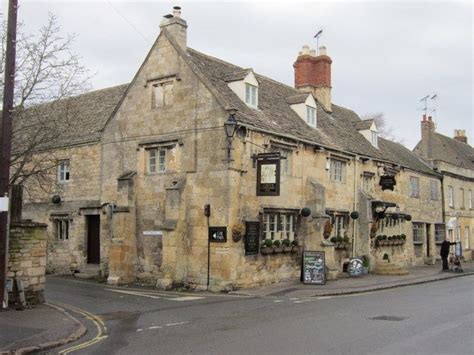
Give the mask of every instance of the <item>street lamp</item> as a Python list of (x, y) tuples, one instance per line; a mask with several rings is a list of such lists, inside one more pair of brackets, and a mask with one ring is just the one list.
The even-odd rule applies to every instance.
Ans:
[(229, 112), (229, 116), (227, 120), (224, 124), (225, 133), (227, 137), (227, 161), (229, 164), (232, 160), (231, 158), (232, 142), (233, 136), (234, 136), (237, 129), (237, 122), (235, 118), (235, 115), (237, 111), (236, 109), (229, 109), (228, 112)]

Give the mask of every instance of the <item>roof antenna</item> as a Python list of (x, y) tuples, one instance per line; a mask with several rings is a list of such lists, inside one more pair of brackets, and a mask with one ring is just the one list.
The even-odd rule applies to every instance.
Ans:
[(430, 99), (430, 95), (426, 95), (426, 96), (420, 99), (419, 102), (424, 102), (424, 107), (420, 110), (424, 111), (424, 115), (426, 118), (428, 109), (427, 106), (427, 101), (429, 97)]
[(319, 38), (321, 37), (323, 30), (324, 29), (319, 29), (319, 31), (315, 34), (313, 38), (316, 38), (316, 50), (318, 56), (319, 54)]
[(433, 100), (433, 107), (430, 112), (433, 113), (435, 114), (433, 114), (436, 120), (437, 116), (437, 111), (436, 106), (437, 94), (435, 94), (430, 97), (430, 100)]

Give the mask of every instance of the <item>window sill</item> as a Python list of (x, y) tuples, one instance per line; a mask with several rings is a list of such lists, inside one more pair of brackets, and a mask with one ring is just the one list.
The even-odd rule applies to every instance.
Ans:
[(412, 198), (416, 198), (419, 199), (420, 198), (419, 194), (418, 196), (411, 195), (410, 197)]
[(423, 242), (415, 242), (414, 240), (413, 244), (416, 245), (420, 246), (424, 244)]

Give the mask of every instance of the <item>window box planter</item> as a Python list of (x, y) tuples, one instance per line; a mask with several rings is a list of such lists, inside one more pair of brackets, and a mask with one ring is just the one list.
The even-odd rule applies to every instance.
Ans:
[(335, 243), (335, 249), (337, 249), (342, 250), (347, 249), (348, 243), (340, 242), (339, 243)]
[(274, 253), (282, 253), (283, 251), (283, 247), (281, 246), (274, 246), (273, 249)]
[(260, 250), (262, 255), (266, 255), (273, 254), (274, 250), (273, 247), (269, 247), (263, 246)]
[(283, 249), (283, 253), (288, 253), (292, 252), (292, 248), (291, 244), (290, 246), (285, 246), (284, 244)]

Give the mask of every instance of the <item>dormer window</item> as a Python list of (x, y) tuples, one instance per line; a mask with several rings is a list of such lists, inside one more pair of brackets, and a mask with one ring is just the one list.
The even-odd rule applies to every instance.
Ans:
[(299, 94), (294, 96), (286, 97), (286, 101), (299, 117), (303, 120), (310, 126), (317, 129), (317, 106), (316, 101), (312, 94)]
[(257, 110), (258, 106), (258, 88), (259, 84), (252, 70), (253, 69), (242, 69), (235, 72), (231, 73), (227, 75), (223, 78), (227, 83), (228, 87), (248, 106)]
[(246, 104), (253, 107), (257, 107), (257, 97), (258, 91), (257, 87), (248, 83), (246, 83), (245, 86), (245, 100)]
[(378, 147), (378, 136), (376, 131), (371, 131), (371, 142), (374, 147)]
[(306, 106), (306, 120), (308, 124), (314, 127), (316, 126), (316, 110), (315, 108), (310, 106)]

